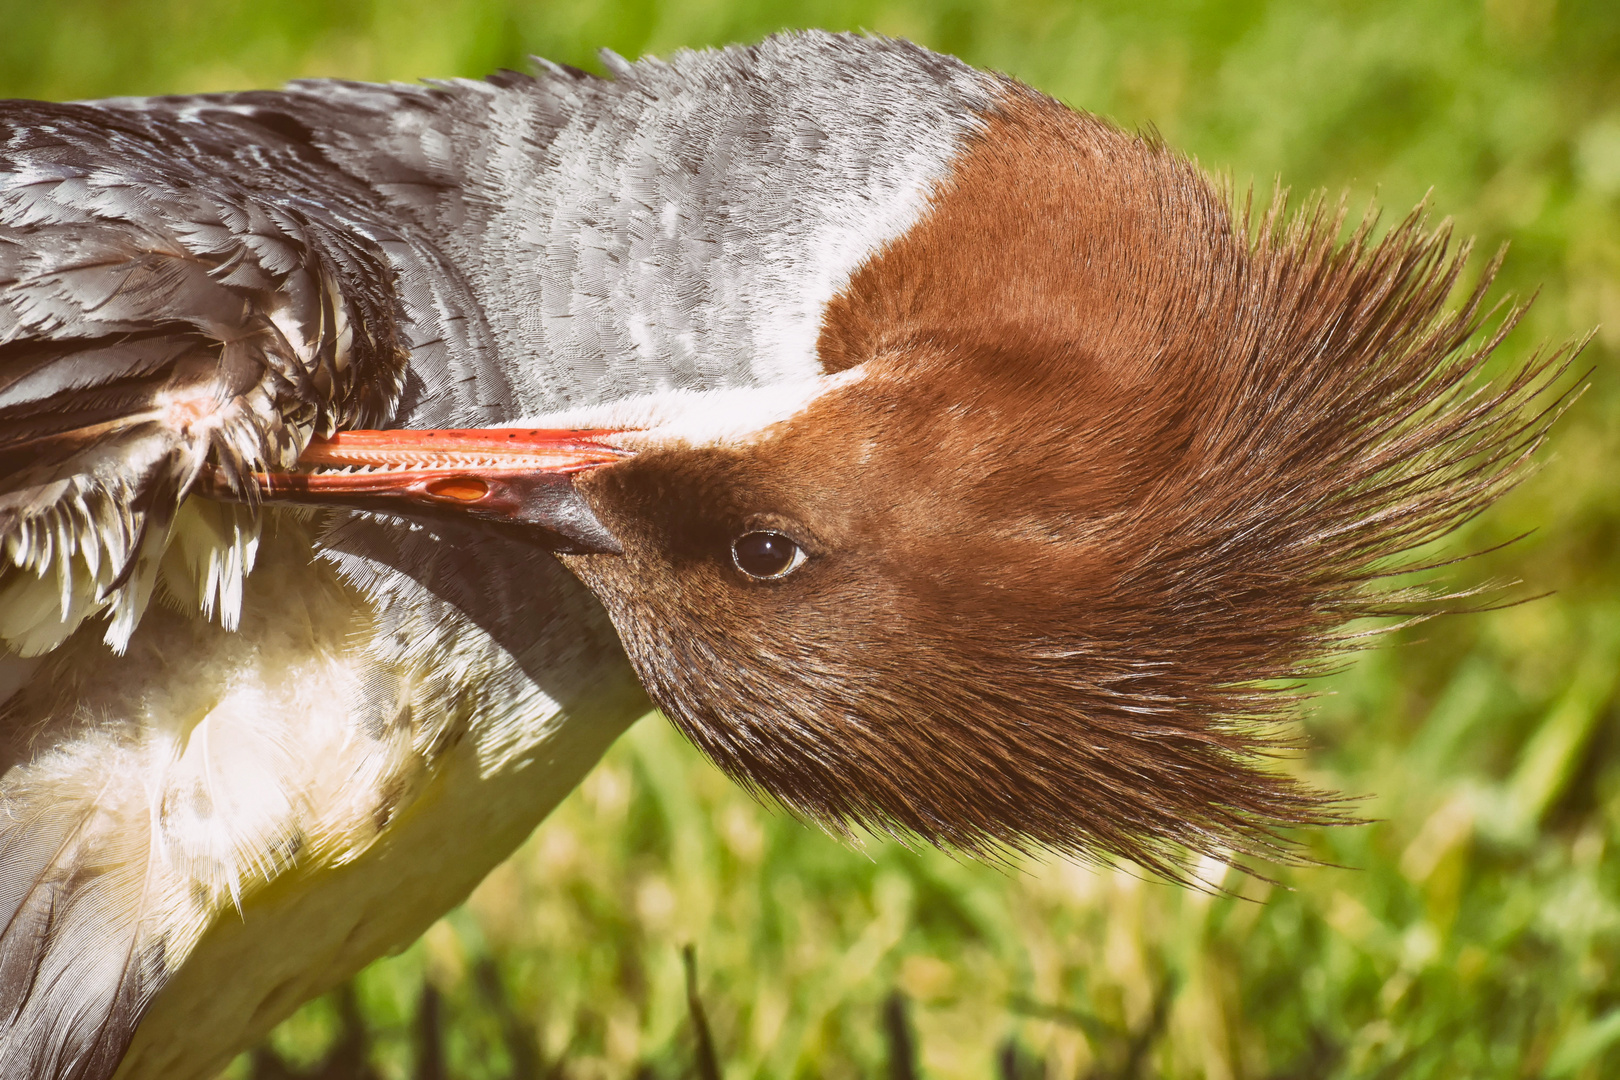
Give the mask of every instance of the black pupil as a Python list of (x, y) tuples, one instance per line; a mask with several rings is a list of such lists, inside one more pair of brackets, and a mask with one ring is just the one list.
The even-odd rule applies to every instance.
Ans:
[(793, 540), (781, 533), (760, 531), (746, 534), (736, 540), (733, 545), (733, 553), (737, 566), (751, 576), (762, 578), (774, 577), (781, 574), (790, 567), (798, 550)]

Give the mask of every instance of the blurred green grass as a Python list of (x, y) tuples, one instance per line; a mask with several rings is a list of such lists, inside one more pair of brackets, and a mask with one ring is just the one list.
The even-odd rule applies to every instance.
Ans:
[(481, 74), (534, 53), (591, 68), (602, 44), (629, 56), (756, 38), (782, 27), (862, 28), (903, 36), (1013, 74), (1073, 104), (1158, 131), (1242, 188), (1347, 191), (1356, 206), (1376, 196), (1395, 218), (1422, 198), (1488, 251), (1512, 241), (1500, 292), (1541, 295), (1504, 356), (1600, 328), (1579, 366), (1594, 368), (1590, 388), (1560, 424), (1544, 469), (1448, 547), (1481, 549), (1534, 532), (1453, 572), (1460, 581), (1521, 580), (1515, 596), (1554, 595), (1483, 615), (1445, 619), (1391, 637), (1322, 685), (1305, 724), (1310, 750), (1291, 767), (1354, 794), (1374, 824), (1300, 836), (1324, 867), (1275, 869), (1276, 886), (1206, 868), (1229, 894), (1183, 891), (1119, 871), (1035, 862), (1009, 873), (878, 842), (858, 852), (753, 804), (654, 717), (640, 723), (528, 844), (420, 942), (289, 1020), (230, 1076), (539, 1077), (702, 1076), (679, 951), (695, 946), (698, 988), (725, 1078), (902, 1076), (884, 1003), (905, 1002), (924, 1077), (1602, 1077), (1620, 1074), (1620, 715), (1620, 574), (1615, 491), (1620, 463), (1620, 12), (1610, 0), (1400, 0), (909, 3), (615, 0), (232, 4), (206, 0), (0, 2), (0, 94), (64, 98), (267, 86), (306, 74), (378, 79)]

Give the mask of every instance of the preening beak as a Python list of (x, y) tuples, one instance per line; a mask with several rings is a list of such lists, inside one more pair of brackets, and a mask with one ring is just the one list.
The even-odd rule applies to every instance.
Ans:
[[(292, 471), (251, 473), (259, 500), (384, 512), (410, 517), (471, 517), (514, 526), (552, 551), (565, 554), (622, 553), (617, 539), (602, 525), (573, 484), (574, 474), (631, 457), (631, 453), (601, 441), (611, 430), (491, 429), (350, 431), (310, 442)], [(203, 495), (238, 502), (253, 495), (235, 490), (219, 470), (205, 471), (199, 485)]]

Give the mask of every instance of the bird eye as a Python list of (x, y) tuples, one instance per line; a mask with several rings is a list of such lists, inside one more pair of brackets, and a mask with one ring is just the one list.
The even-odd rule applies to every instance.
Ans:
[(793, 539), (783, 533), (770, 531), (753, 531), (739, 537), (732, 543), (732, 558), (739, 570), (755, 579), (774, 579), (784, 577), (806, 562), (806, 554)]

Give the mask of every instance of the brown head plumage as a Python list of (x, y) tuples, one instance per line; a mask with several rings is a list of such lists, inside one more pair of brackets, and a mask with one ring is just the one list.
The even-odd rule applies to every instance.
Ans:
[[(645, 684), (666, 713), (731, 776), (836, 829), (854, 824), (984, 854), (1042, 846), (1068, 853), (1120, 856), (1175, 876), (1186, 854), (1280, 853), (1277, 827), (1342, 820), (1343, 804), (1264, 764), (1298, 698), (1289, 686), (1345, 647), (1348, 620), (1412, 608), (1416, 594), (1391, 584), (1418, 548), (1479, 511), (1519, 476), (1550, 418), (1542, 398), (1567, 352), (1528, 362), (1482, 390), (1479, 372), (1517, 312), (1476, 342), (1493, 265), (1456, 311), (1445, 310), (1465, 259), (1415, 213), (1375, 242), (1370, 219), (1341, 244), (1342, 216), (1315, 206), (1290, 218), (1275, 208), (1255, 228), (1196, 166), (1160, 146), (1012, 85), (918, 225), (865, 264), (829, 308), (818, 348), (827, 371), (861, 370), (761, 436), (738, 444), (657, 446), (578, 481), (596, 514), (623, 543), (625, 554), (572, 556), (571, 565), (605, 601)], [(755, 579), (735, 564), (736, 539), (758, 531), (783, 534), (805, 557), (783, 576)]]

